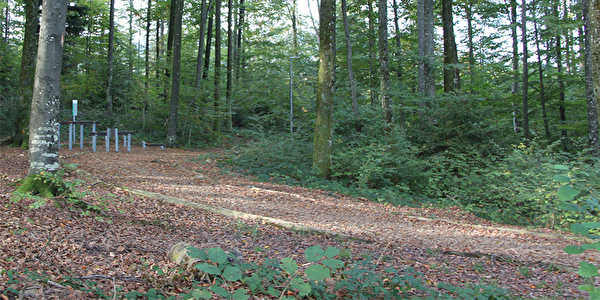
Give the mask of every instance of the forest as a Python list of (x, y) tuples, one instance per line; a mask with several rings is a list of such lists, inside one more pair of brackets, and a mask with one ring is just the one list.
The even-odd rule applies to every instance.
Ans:
[[(596, 29), (600, 24), (598, 1), (532, 0), (444, 0), (440, 1), (290, 0), (171, 0), (125, 1), (77, 0), (68, 2), (60, 75), (60, 92), (55, 122), (72, 120), (72, 100), (78, 100), (78, 120), (98, 121), (100, 127), (134, 131), (133, 142), (163, 143), (173, 149), (226, 149), (221, 164), (265, 182), (274, 182), (334, 192), (396, 206), (423, 207), (455, 207), (492, 222), (549, 229), (570, 230), (586, 235), (598, 229), (600, 175), (597, 166), (600, 149), (597, 100), (600, 87), (600, 38)], [(29, 134), (36, 109), (35, 76), (41, 11), (40, 0), (2, 0), (0, 27), (0, 136), (8, 146), (27, 148), (34, 145)]]

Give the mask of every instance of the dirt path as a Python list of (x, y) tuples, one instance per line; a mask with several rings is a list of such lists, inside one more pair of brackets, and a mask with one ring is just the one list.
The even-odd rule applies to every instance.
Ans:
[(72, 163), (109, 183), (164, 194), (194, 202), (222, 207), (251, 214), (275, 218), (312, 227), (336, 232), (401, 248), (407, 246), (444, 252), (478, 253), (522, 262), (556, 264), (577, 267), (579, 261), (585, 260), (598, 261), (600, 257), (596, 251), (580, 255), (568, 255), (562, 249), (567, 245), (579, 242), (560, 237), (552, 237), (552, 232), (531, 232), (515, 227), (495, 225), (459, 211), (423, 210), (392, 206), (320, 191), (314, 191), (300, 188), (253, 182), (228, 174), (221, 174), (216, 164), (214, 155), (198, 152), (188, 152), (179, 150), (133, 149), (131, 153), (98, 152), (67, 156), (66, 161)]

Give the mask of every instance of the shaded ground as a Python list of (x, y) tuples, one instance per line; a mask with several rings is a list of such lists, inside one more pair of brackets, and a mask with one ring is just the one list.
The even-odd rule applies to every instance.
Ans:
[[(562, 250), (566, 245), (579, 243), (560, 237), (551, 237), (525, 232), (520, 228), (492, 224), (456, 209), (421, 209), (396, 207), (325, 192), (256, 182), (218, 167), (216, 161), (219, 151), (205, 152), (133, 148), (131, 153), (70, 151), (60, 150), (66, 163), (73, 163), (100, 179), (88, 181), (79, 188), (89, 192), (86, 201), (107, 208), (100, 214), (81, 215), (81, 210), (65, 204), (51, 205), (35, 210), (26, 209), (28, 199), (14, 204), (9, 198), (14, 182), (25, 174), (28, 156), (20, 149), (0, 148), (0, 269), (44, 271), (55, 283), (70, 277), (83, 277), (98, 283), (102, 289), (113, 289), (113, 278), (126, 289), (144, 291), (156, 286), (172, 293), (172, 287), (161, 287), (147, 279), (153, 265), (166, 269), (174, 267), (166, 258), (165, 253), (172, 244), (183, 241), (205, 248), (216, 247), (240, 249), (249, 260), (259, 260), (264, 257), (281, 258), (290, 256), (301, 260), (304, 249), (313, 245), (332, 246), (349, 250), (356, 257), (366, 254), (383, 258), (379, 263), (400, 268), (413, 267), (424, 274), (423, 279), (432, 286), (442, 282), (459, 285), (484, 283), (502, 286), (522, 297), (544, 299), (569, 299), (585, 297), (576, 287), (584, 281), (572, 272), (558, 270), (555, 266), (575, 268), (580, 260), (597, 261), (600, 256), (593, 252), (580, 255), (567, 255)], [(116, 185), (151, 191), (192, 201), (275, 218), (358, 237), (372, 243), (332, 238), (321, 235), (302, 235), (257, 222), (235, 219), (188, 207), (168, 204), (158, 199), (139, 197), (117, 188), (104, 186), (101, 181)], [(60, 299), (66, 297), (93, 298), (92, 294), (31, 281), (17, 288), (39, 286), (45, 297)], [(8, 288), (0, 279), (0, 291)]]

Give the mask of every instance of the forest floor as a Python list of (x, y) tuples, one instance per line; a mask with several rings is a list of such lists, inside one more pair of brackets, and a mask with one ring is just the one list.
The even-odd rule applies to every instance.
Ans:
[[(220, 150), (186, 151), (178, 149), (142, 148), (133, 147), (131, 152), (96, 152), (61, 149), (60, 154), (64, 164), (76, 164), (78, 169), (86, 172), (66, 171), (65, 180), (85, 180), (77, 189), (87, 194), (82, 200), (102, 208), (101, 212), (86, 213), (56, 199), (49, 201), (55, 204), (29, 210), (30, 199), (14, 202), (11, 195), (18, 180), (25, 176), (28, 164), (26, 150), (0, 147), (0, 271), (13, 270), (21, 272), (21, 282), (11, 283), (6, 275), (0, 277), (0, 294), (7, 289), (23, 291), (41, 299), (86, 299), (96, 297), (91, 290), (84, 291), (34, 280), (38, 273), (55, 283), (71, 280), (94, 281), (96, 287), (109, 293), (118, 285), (125, 290), (137, 290), (143, 293), (153, 287), (168, 293), (177, 291), (177, 287), (163, 286), (147, 278), (153, 265), (168, 271), (176, 266), (165, 255), (172, 244), (186, 242), (200, 248), (239, 249), (248, 261), (275, 258), (291, 257), (302, 263), (304, 249), (316, 245), (348, 250), (354, 258), (369, 254), (381, 265), (403, 269), (411, 267), (422, 274), (423, 281), (433, 287), (442, 282), (461, 286), (484, 284), (506, 288), (517, 296), (534, 299), (581, 299), (587, 296), (576, 287), (587, 282), (575, 272), (580, 261), (600, 262), (600, 255), (596, 252), (568, 256), (563, 250), (566, 245), (582, 243), (564, 232), (494, 224), (455, 208), (421, 208), (399, 207), (317, 190), (259, 182), (219, 166), (224, 152)], [(185, 205), (168, 203), (165, 197), (141, 196), (141, 191), (153, 192), (187, 201), (243, 212), (255, 216), (253, 220), (228, 216)], [(273, 218), (316, 229), (314, 234), (294, 232), (271, 225)]]

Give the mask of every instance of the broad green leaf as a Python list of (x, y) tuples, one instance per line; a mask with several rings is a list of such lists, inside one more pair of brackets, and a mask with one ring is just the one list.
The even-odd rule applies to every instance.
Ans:
[(330, 269), (322, 265), (312, 265), (305, 270), (305, 273), (310, 280), (322, 280), (330, 277)]
[(339, 254), (340, 252), (340, 250), (334, 247), (330, 247), (325, 250), (324, 256), (328, 258), (332, 258)]
[(591, 285), (580, 285), (579, 284), (578, 289), (582, 291), (590, 292), (595, 290), (595, 287)]
[(297, 294), (301, 297), (306, 296), (310, 293), (311, 289), (312, 289), (309, 283), (306, 283), (303, 279), (296, 277), (298, 278), (294, 278), (291, 282), (290, 285), (292, 289), (296, 289), (300, 292)]
[(571, 231), (576, 234), (585, 235), (586, 235), (589, 233), (589, 229), (585, 227), (578, 223), (574, 223), (570, 225)]
[(196, 289), (192, 291), (191, 295), (196, 298), (208, 299), (212, 298), (212, 293), (207, 290), (203, 289)]
[(580, 254), (584, 252), (585, 250), (583, 247), (574, 245), (570, 245), (565, 247), (564, 251), (569, 254)]
[(227, 255), (223, 249), (219, 248), (210, 248), (212, 249), (208, 249), (208, 257), (211, 261), (216, 263), (218, 264), (222, 264), (226, 262), (227, 260)]
[(562, 165), (554, 165), (554, 168), (558, 170), (568, 170), (570, 169), (566, 166)]
[(579, 193), (579, 191), (572, 188), (572, 187), (568, 185), (564, 185), (560, 187), (557, 195), (561, 201), (569, 201), (574, 199)]
[(227, 290), (221, 287), (216, 285), (212, 285), (210, 288), (213, 292), (220, 296), (224, 298), (229, 299), (229, 294)]
[(598, 268), (594, 265), (586, 262), (580, 262), (580, 267), (578, 271), (578, 274), (583, 277), (586, 278), (600, 275), (598, 272)]
[(205, 249), (200, 249), (193, 247), (187, 247), (188, 255), (189, 256), (193, 258), (197, 258), (199, 259), (206, 260), (207, 258), (207, 254)]
[(563, 175), (555, 175), (553, 178), (554, 180), (559, 182), (562, 183), (569, 183), (571, 180), (571, 178), (567, 176)]
[(587, 249), (594, 249), (600, 251), (600, 242), (594, 242), (596, 243), (585, 244), (581, 246), (582, 248)]
[(244, 300), (249, 299), (249, 295), (248, 297), (247, 292), (245, 289), (237, 289), (233, 295), (233, 299), (236, 300)]
[(600, 223), (598, 222), (585, 222), (587, 223), (584, 223), (581, 225), (587, 228), (594, 229), (600, 228)]
[(241, 279), (242, 277), (242, 270), (237, 267), (230, 266), (226, 266), (224, 270), (222, 275), (223, 277), (224, 278), (229, 281), (237, 281)]
[(323, 259), (321, 263), (326, 266), (332, 269), (340, 269), (344, 266), (344, 262), (338, 259)]
[(220, 275), (221, 273), (218, 268), (214, 265), (206, 263), (201, 263), (196, 265), (193, 267), (209, 274), (216, 275)]
[(305, 251), (305, 257), (307, 261), (312, 262), (316, 262), (320, 260), (323, 257), (324, 251), (320, 246), (314, 246), (307, 248)]
[(562, 202), (559, 207), (560, 209), (572, 211), (577, 212), (579, 212), (580, 206), (576, 204), (569, 202)]
[(292, 275), (296, 273), (298, 269), (298, 265), (297, 264), (292, 258), (288, 257), (282, 259), (280, 265), (283, 270), (289, 274)]

